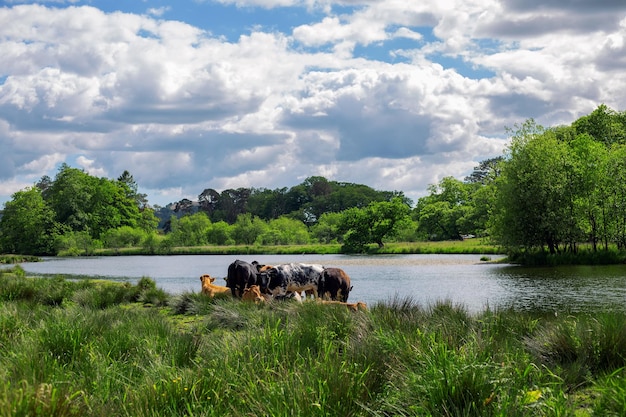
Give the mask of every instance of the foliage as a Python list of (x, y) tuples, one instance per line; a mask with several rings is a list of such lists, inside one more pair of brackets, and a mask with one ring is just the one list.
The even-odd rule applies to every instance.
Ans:
[(547, 250), (550, 254), (577, 253), (581, 242), (589, 242), (595, 252), (600, 248), (607, 252), (613, 244), (620, 250), (626, 249), (626, 151), (626, 115), (601, 106), (595, 112), (576, 121), (569, 127), (544, 128), (529, 120), (513, 132), (512, 139), (502, 166), (502, 173), (496, 182), (496, 202), (492, 219), (494, 237), (511, 252), (530, 252)]
[[(314, 176), (306, 179), (300, 184), (290, 188), (281, 188), (272, 190), (264, 188), (248, 188), (229, 189), (219, 192), (211, 188), (205, 189), (198, 197), (199, 209), (207, 214), (213, 222), (224, 221), (233, 225), (240, 214), (249, 214), (253, 217), (258, 217), (266, 222), (285, 216), (300, 220), (308, 225), (313, 225), (326, 213), (337, 213), (353, 207), (362, 208), (373, 202), (391, 201), (394, 197), (401, 198), (408, 206), (413, 203), (400, 192), (377, 191), (366, 185), (343, 182), (331, 181), (319, 176)], [(192, 214), (193, 208), (188, 200), (177, 203), (178, 211), (182, 212), (187, 210), (187, 214)]]
[(392, 237), (398, 232), (398, 228), (408, 220), (410, 209), (400, 198), (395, 198), (390, 202), (375, 202), (362, 209), (358, 208), (353, 208), (343, 211), (338, 231), (344, 234), (344, 251), (349, 252), (363, 252), (369, 243), (376, 243), (380, 249), (383, 247), (385, 238)]
[(258, 238), (258, 243), (262, 245), (278, 245), (301, 244), (309, 243), (309, 233), (305, 225), (300, 221), (283, 216), (269, 221), (267, 230), (262, 233)]
[(54, 214), (44, 200), (40, 189), (32, 187), (13, 194), (12, 200), (6, 203), (3, 215), (0, 219), (0, 246), (1, 250), (8, 253), (31, 254), (48, 254), (52, 252), (55, 238), (60, 232), (61, 227), (54, 219)]
[(110, 230), (124, 227), (148, 229), (156, 224), (154, 213), (147, 209), (140, 213), (137, 203), (141, 198), (136, 192), (134, 181), (127, 171), (120, 181), (94, 177), (81, 170), (62, 164), (54, 180), (44, 176), (35, 186), (16, 193), (12, 196), (12, 200), (6, 203), (4, 213), (0, 222), (0, 249), (5, 252), (29, 254), (55, 254), (60, 244), (62, 249), (71, 253), (83, 251), (88, 253), (93, 245), (85, 242), (97, 242)]

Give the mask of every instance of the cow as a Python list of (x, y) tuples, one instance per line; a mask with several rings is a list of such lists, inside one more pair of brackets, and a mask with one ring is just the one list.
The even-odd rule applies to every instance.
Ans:
[(278, 295), (272, 298), (275, 300), (280, 301), (293, 301), (302, 302), (302, 297), (300, 293), (296, 292), (288, 292), (284, 295)]
[(257, 303), (266, 301), (268, 296), (261, 293), (260, 287), (257, 285), (253, 285), (244, 289), (242, 297), (242, 301), (249, 301)]
[(350, 277), (342, 269), (338, 268), (329, 267), (324, 269), (318, 289), (319, 295), (322, 299), (329, 299), (343, 302), (347, 302), (349, 294), (352, 288), (350, 284)]
[(240, 299), (243, 295), (244, 289), (252, 285), (259, 285), (264, 293), (268, 284), (262, 281), (259, 275), (259, 270), (265, 266), (255, 261), (251, 264), (247, 262), (239, 260), (236, 260), (229, 265), (226, 280), (226, 286), (231, 289), (232, 296)]
[(312, 291), (314, 298), (318, 297), (318, 287), (320, 279), (324, 269), (321, 265), (292, 263), (274, 266), (259, 274), (262, 281), (267, 283), (267, 289), (274, 297), (281, 296), (285, 296), (288, 292), (301, 293), (308, 290)]
[(367, 310), (367, 306), (365, 302), (360, 301), (356, 303), (348, 303), (339, 301), (335, 301), (321, 300), (322, 299), (318, 300), (319, 303), (335, 305), (341, 305), (346, 306), (349, 310), (354, 311), (365, 311)]
[(215, 285), (213, 283), (216, 279), (207, 274), (205, 274), (199, 277), (202, 284), (202, 288), (201, 293), (206, 295), (210, 297), (214, 297), (219, 294), (224, 294), (231, 290), (227, 287)]

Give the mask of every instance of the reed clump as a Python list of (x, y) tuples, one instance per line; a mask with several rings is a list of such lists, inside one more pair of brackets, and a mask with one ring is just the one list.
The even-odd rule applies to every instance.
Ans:
[[(313, 302), (273, 302), (256, 305), (226, 298), (214, 299), (192, 292), (164, 298), (148, 296), (158, 290), (147, 276), (136, 284), (25, 277), (18, 267), (0, 271), (0, 416), (234, 416), (255, 415), (278, 416), (503, 416), (623, 415), (626, 404), (626, 314), (622, 312), (564, 315), (486, 309), (474, 314), (448, 300), (422, 306), (409, 297), (397, 297), (369, 306), (368, 311), (352, 311), (340, 305), (324, 305)], [(46, 302), (46, 293), (55, 293), (57, 302)]]

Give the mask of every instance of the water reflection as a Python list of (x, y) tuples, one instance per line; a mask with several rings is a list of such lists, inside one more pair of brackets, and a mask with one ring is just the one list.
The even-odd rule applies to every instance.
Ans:
[(540, 310), (560, 312), (598, 311), (607, 310), (624, 310), (626, 306), (626, 265), (612, 265), (610, 266), (574, 266), (547, 268), (530, 268), (515, 266), (507, 266), (499, 269), (498, 274), (499, 283), (503, 289), (503, 294), (507, 296), (502, 300), (502, 304), (518, 310)]

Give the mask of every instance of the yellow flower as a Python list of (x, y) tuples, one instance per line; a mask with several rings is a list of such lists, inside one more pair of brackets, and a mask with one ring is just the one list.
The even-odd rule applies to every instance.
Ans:
[(542, 397), (542, 392), (538, 389), (536, 390), (532, 390), (525, 393), (524, 401), (526, 404), (530, 404), (536, 402)]

